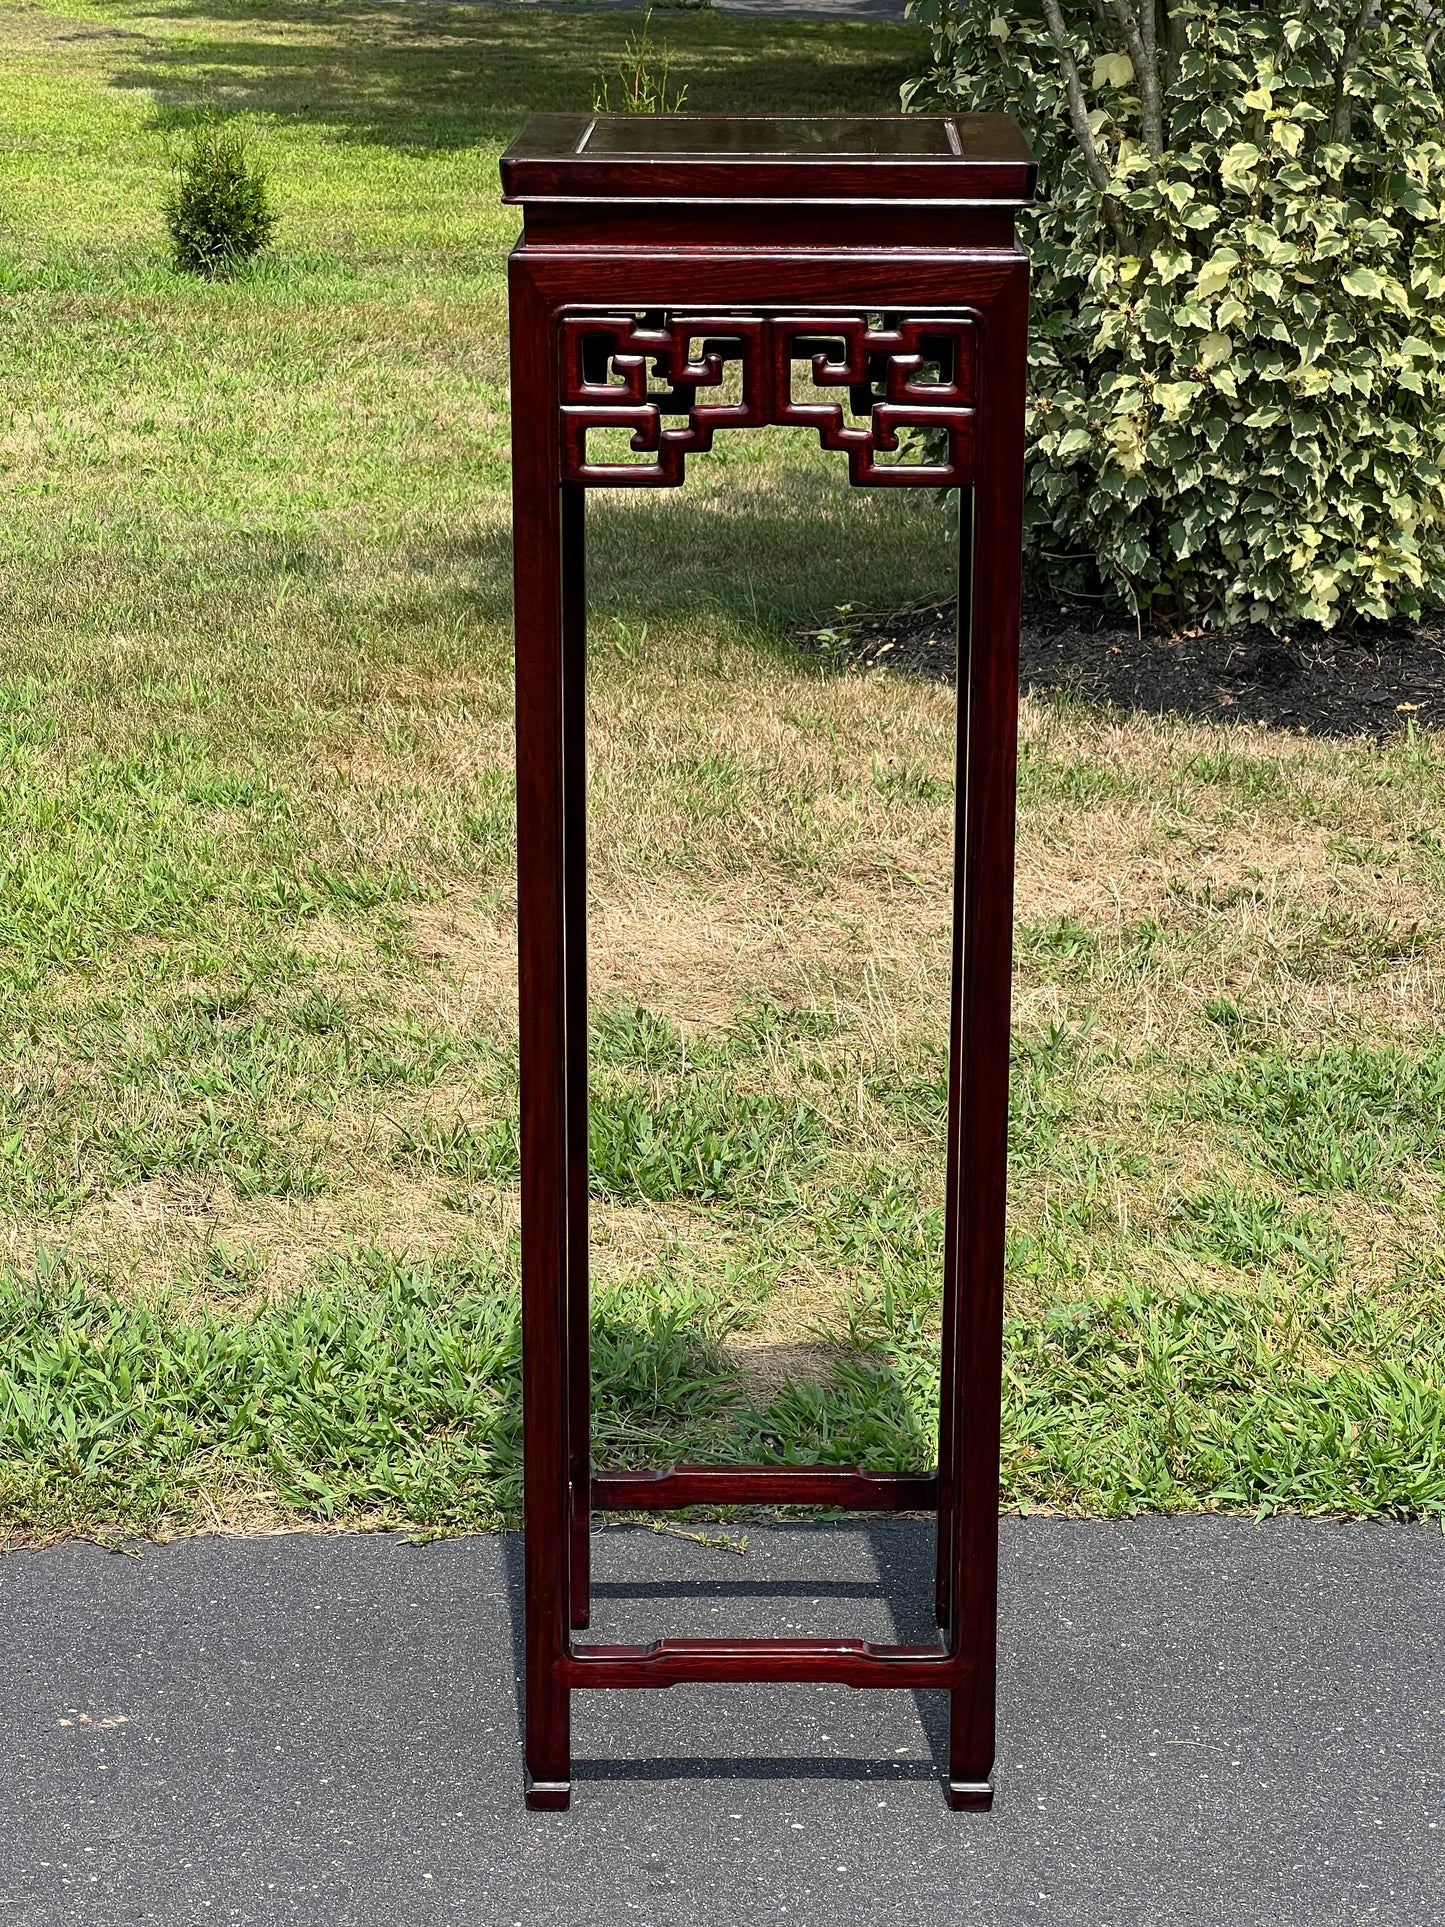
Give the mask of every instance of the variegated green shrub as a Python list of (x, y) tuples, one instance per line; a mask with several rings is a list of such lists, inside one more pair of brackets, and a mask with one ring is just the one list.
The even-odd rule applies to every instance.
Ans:
[(1040, 203), (1023, 224), (1035, 265), (1028, 504), (1030, 561), (1052, 579), (1091, 567), (1133, 607), (1199, 611), (1212, 621), (1380, 618), (1445, 602), (1445, 125), (1445, 60), (1439, 0), (1287, 0), (1281, 6), (1162, 0), (916, 0), (914, 11), (933, 31), (932, 68), (905, 91), (906, 104), (1014, 113), (1040, 159)]

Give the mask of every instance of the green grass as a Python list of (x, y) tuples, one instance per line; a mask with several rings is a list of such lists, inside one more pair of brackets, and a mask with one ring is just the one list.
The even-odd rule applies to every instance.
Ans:
[(1271, 1052), (1253, 1055), (1199, 1083), (1198, 1098), (1220, 1119), (1240, 1128), (1246, 1158), (1299, 1192), (1367, 1191), (1406, 1171), (1445, 1175), (1445, 1048), (1439, 1044), (1422, 1055), (1357, 1047), (1320, 1051), (1301, 1058)]
[[(631, 26), (619, 15), (336, 0), (43, 5), (0, 22), (0, 1016), (8, 1051), (0, 1093), (0, 1536), (318, 1519), (462, 1529), (512, 1517), (517, 1501), (516, 1118), (505, 260), (516, 218), (497, 201), (496, 157), (528, 109), (583, 109)], [(1428, 728), (1380, 748), (1094, 712), (1065, 701), (1024, 705), (1002, 1502), (1094, 1511), (1187, 1507), (1445, 1513), (1441, 1007), (1445, 991), (1445, 751)], [(596, 1434), (602, 1459), (783, 1457), (922, 1466), (934, 1452), (954, 727), (950, 693), (793, 654), (789, 625), (944, 594), (950, 575), (941, 517), (900, 490), (849, 495), (835, 460), (783, 430), (720, 439), (682, 491), (596, 497), (590, 512)], [(888, 110), (922, 53), (916, 28), (666, 12), (676, 78), (698, 110)], [(199, 284), (169, 271), (161, 203), (177, 136), (206, 105), (244, 109), (278, 201), (276, 246), (234, 280)]]
[[(355, 1251), (328, 1262), (307, 1290), (247, 1317), (117, 1301), (53, 1271), (26, 1292), (14, 1284), (1, 1300), (9, 1376), (0, 1502), (17, 1527), (144, 1527), (192, 1513), (202, 1493), (219, 1491), (233, 1502), (258, 1493), (302, 1515), (402, 1517), (448, 1527), (490, 1526), (516, 1511), (520, 1492), (520, 1326), (514, 1285), (489, 1254), (456, 1253), (440, 1266), (409, 1264), (375, 1251)], [(703, 1444), (739, 1401), (720, 1366), (713, 1307), (683, 1293), (661, 1302), (647, 1294), (616, 1290), (600, 1295), (594, 1327), (597, 1432), (610, 1456), (626, 1462), (674, 1437)]]

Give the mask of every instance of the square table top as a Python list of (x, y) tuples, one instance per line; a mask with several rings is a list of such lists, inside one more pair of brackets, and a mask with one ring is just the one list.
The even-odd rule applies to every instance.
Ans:
[(532, 115), (500, 160), (504, 201), (703, 202), (1025, 205), (1033, 199), (1037, 165), (1016, 124), (1008, 116), (898, 114), (870, 116), (584, 115)]

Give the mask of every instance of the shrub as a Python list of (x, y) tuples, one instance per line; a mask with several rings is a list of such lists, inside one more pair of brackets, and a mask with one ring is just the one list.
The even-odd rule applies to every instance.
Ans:
[(172, 243), (172, 261), (178, 271), (210, 276), (228, 273), (264, 248), (275, 224), (265, 171), (251, 159), (244, 131), (237, 123), (210, 116), (192, 128), (185, 149), (176, 161), (174, 186), (162, 204)]
[(1435, 0), (1292, 0), (1279, 9), (1237, 0), (914, 0), (933, 37), (930, 71), (905, 89), (905, 104), (1012, 112), (1040, 157), (1041, 204), (1023, 222), (1034, 265), (1027, 534), (1030, 567), (1059, 583), (1093, 571), (1133, 608), (1192, 609), (1219, 623), (1411, 615), (1445, 599), (1445, 272), (1440, 203), (1445, 191), (1445, 54)]

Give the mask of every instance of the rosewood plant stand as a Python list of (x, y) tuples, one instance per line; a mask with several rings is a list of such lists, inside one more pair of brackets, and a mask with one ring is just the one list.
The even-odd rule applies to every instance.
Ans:
[[(1015, 211), (1032, 198), (1036, 166), (1014, 125), (1004, 117), (755, 118), (551, 116), (532, 117), (500, 163), (505, 199), (524, 208), (524, 231), (509, 261), (514, 489), (525, 1474), (525, 1756), (527, 1805), (560, 1810), (571, 1798), (570, 1696), (574, 1688), (668, 1687), (683, 1681), (822, 1682), (951, 1691), (948, 1801), (954, 1808), (988, 1808), (994, 1744), (998, 1465), (1027, 267), (1014, 235)], [(958, 768), (939, 1471), (921, 1476), (829, 1467), (681, 1467), (649, 1472), (594, 1472), (590, 1452), (585, 774), (585, 490), (682, 484), (686, 457), (705, 454), (718, 431), (774, 424), (813, 427), (859, 486), (959, 487), (961, 499)], [(881, 1645), (854, 1639), (665, 1639), (645, 1647), (574, 1642), (588, 1622), (590, 1513), (724, 1503), (937, 1512), (936, 1645)]]

